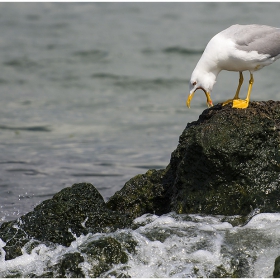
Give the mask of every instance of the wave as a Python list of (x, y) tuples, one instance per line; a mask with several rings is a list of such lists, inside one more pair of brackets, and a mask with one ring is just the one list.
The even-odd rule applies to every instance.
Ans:
[(173, 46), (175, 47), (168, 47), (163, 49), (162, 52), (167, 54), (171, 53), (183, 55), (200, 55), (202, 54), (204, 50), (191, 49), (187, 48), (183, 48), (178, 46)]
[(124, 175), (118, 174), (110, 174), (94, 173), (74, 173), (76, 174), (71, 174), (71, 176), (78, 177), (117, 177), (122, 176)]
[(143, 169), (145, 170), (154, 169), (163, 169), (166, 167), (162, 165), (136, 165), (133, 167)]
[(3, 64), (6, 66), (12, 67), (19, 70), (34, 69), (34, 68), (36, 69), (40, 67), (40, 65), (36, 62), (35, 61), (30, 59), (26, 57), (21, 57), (19, 58), (11, 59), (4, 62)]
[(77, 51), (72, 54), (77, 57), (78, 57), (83, 60), (86, 60), (92, 62), (101, 62), (105, 61), (105, 60), (108, 56), (108, 52), (106, 51), (95, 49), (91, 49), (93, 50), (87, 50)]
[[(141, 278), (229, 278), (233, 277), (242, 278), (257, 277), (255, 278), (272, 277), (274, 261), (279, 254), (279, 237), (280, 213), (264, 213), (256, 215), (244, 226), (234, 226), (226, 220), (231, 217), (221, 216), (211, 216), (194, 214), (186, 215), (180, 215), (173, 213), (160, 216), (146, 214), (134, 220), (132, 228), (118, 230), (110, 233), (90, 233), (86, 235), (74, 236), (75, 240), (68, 247), (50, 243), (45, 244), (36, 240), (32, 240), (21, 248), (23, 255), (11, 260), (5, 260), (4, 243), (0, 238), (0, 277), (38, 277), (42, 278), (49, 277), (88, 277), (96, 278), (123, 277)], [(87, 217), (81, 226), (85, 225)]]
[(45, 173), (39, 171), (35, 169), (18, 168), (13, 168), (15, 169), (9, 169), (5, 170), (8, 172), (15, 173), (22, 173), (26, 175), (36, 176), (37, 175), (47, 175), (49, 174)]
[(15, 127), (3, 125), (0, 125), (0, 130), (4, 130), (21, 131), (26, 131), (43, 132), (49, 132), (52, 130), (48, 127), (50, 126), (37, 126), (21, 127)]
[(171, 54), (175, 54), (187, 56), (194, 55), (200, 55), (202, 54), (204, 50), (200, 50), (196, 49), (186, 48), (178, 46), (170, 46), (172, 47), (167, 47), (160, 50), (155, 50), (147, 48), (142, 50), (142, 53), (146, 55), (149, 55), (157, 53)]
[(100, 78), (98, 79), (109, 79), (116, 80), (128, 78), (127, 76), (122, 76), (109, 73), (95, 73), (91, 75), (92, 78), (96, 79)]
[(90, 76), (95, 79), (103, 79), (113, 83), (113, 85), (118, 86), (123, 88), (138, 87), (136, 88), (147, 89), (156, 88), (160, 87), (169, 88), (180, 85), (187, 85), (188, 81), (187, 79), (173, 78), (151, 78), (153, 79), (146, 78), (142, 78), (126, 76), (117, 75), (109, 73), (96, 73)]

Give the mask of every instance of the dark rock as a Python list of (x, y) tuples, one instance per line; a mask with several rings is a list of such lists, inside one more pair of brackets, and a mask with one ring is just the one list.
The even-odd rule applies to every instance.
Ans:
[(172, 209), (179, 213), (198, 213), (232, 215), (248, 215), (254, 208), (259, 208), (261, 212), (278, 212), (280, 208), (280, 190), (279, 186), (280, 168), (280, 102), (269, 101), (267, 102), (251, 102), (248, 108), (244, 110), (231, 108), (231, 105), (224, 106), (218, 105), (204, 111), (198, 121), (190, 123), (181, 135), (178, 147), (172, 154), (170, 166), (176, 176), (173, 186)]
[(77, 252), (73, 253), (70, 253), (63, 255), (62, 259), (55, 265), (51, 267), (48, 267), (49, 271), (39, 276), (33, 274), (28, 276), (30, 278), (80, 278), (84, 278), (86, 277), (83, 272), (81, 268), (79, 266), (80, 263), (84, 262), (84, 258)]
[(70, 254), (65, 254), (63, 257), (63, 258), (57, 266), (58, 266), (58, 270), (56, 275), (54, 276), (57, 278), (65, 277), (78, 278), (84, 278), (85, 276), (80, 267), (79, 266), (80, 263), (84, 262), (84, 257), (82, 257), (78, 252)]
[[(149, 170), (146, 174), (137, 176), (128, 181), (123, 188), (108, 201), (107, 206), (112, 209), (124, 213), (128, 213), (135, 217), (148, 213), (163, 214), (173, 210), (179, 213), (196, 213), (249, 216), (256, 209), (260, 212), (279, 212), (280, 206), (280, 102), (269, 101), (267, 102), (250, 102), (248, 109), (233, 109), (230, 104), (225, 106), (217, 105), (204, 111), (197, 121), (188, 124), (180, 137), (177, 149), (172, 153), (170, 162), (165, 170)], [(242, 217), (239, 221), (246, 221)]]
[[(44, 270), (47, 272), (44, 272), (40, 275), (35, 275), (37, 274), (31, 273), (25, 276), (25, 278), (85, 278), (86, 276), (79, 265), (84, 262), (84, 257), (79, 254), (81, 253), (76, 252), (74, 253), (68, 253), (62, 256), (62, 257), (55, 265), (49, 266), (47, 266)], [(18, 277), (22, 276), (23, 275), (13, 273), (15, 274), (5, 275), (5, 278)]]
[(280, 256), (278, 256), (275, 261), (273, 275), (274, 278), (280, 278)]
[(124, 264), (128, 262), (128, 257), (123, 250), (121, 245), (118, 241), (110, 237), (105, 238), (85, 243), (80, 249), (82, 253), (85, 253), (87, 257), (87, 261), (92, 264), (92, 268), (90, 269), (89, 276), (93, 278), (100, 277), (102, 273), (109, 271), (113, 264)]
[(127, 226), (131, 223), (131, 218), (115, 213), (107, 208), (102, 197), (93, 185), (85, 183), (75, 184), (71, 187), (63, 189), (52, 198), (43, 202), (39, 205), (31, 212), (12, 222), (3, 223), (0, 228), (0, 237), (6, 244), (5, 248), (6, 254), (6, 260), (11, 259), (22, 254), (21, 249), (25, 243), (32, 239), (48, 242), (58, 243), (69, 247), (71, 242), (75, 240), (75, 236), (86, 235), (87, 233), (106, 232), (114, 231), (118, 228), (123, 228)]
[(166, 170), (149, 170), (144, 174), (135, 176), (127, 182), (121, 190), (117, 192), (111, 197), (107, 203), (107, 207), (111, 209), (120, 213), (127, 214), (134, 218), (138, 217), (146, 213), (154, 213), (158, 215), (170, 212), (170, 197), (165, 194), (167, 190), (164, 185), (164, 181)]

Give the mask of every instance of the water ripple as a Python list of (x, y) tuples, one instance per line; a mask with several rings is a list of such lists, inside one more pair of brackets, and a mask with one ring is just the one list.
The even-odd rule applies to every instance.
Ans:
[(172, 53), (182, 55), (200, 55), (202, 54), (204, 50), (191, 49), (177, 46), (173, 46), (175, 47), (168, 47), (163, 49), (162, 52), (167, 54)]
[(187, 80), (186, 79), (174, 78), (161, 78), (163, 77), (148, 79), (150, 78), (138, 78), (134, 77), (117, 75), (109, 73), (96, 73), (91, 76), (91, 77), (95, 79), (105, 79), (112, 82), (115, 86), (118, 86), (124, 88), (136, 87), (140, 87), (142, 89), (148, 89), (162, 87), (166, 88), (167, 87), (172, 87), (176, 86), (176, 88), (179, 84), (183, 84), (183, 85), (187, 84)]
[(94, 50), (87, 50), (77, 51), (73, 53), (73, 55), (82, 59), (85, 60), (92, 62), (101, 61), (106, 61), (104, 60), (108, 57), (108, 53), (107, 51), (92, 49)]
[(175, 54), (187, 56), (196, 55), (200, 55), (202, 54), (204, 50), (201, 50), (188, 48), (177, 46), (170, 46), (172, 47), (167, 47), (160, 50), (152, 49), (147, 48), (142, 50), (142, 53), (145, 55), (152, 55), (158, 53), (171, 54)]
[(13, 173), (17, 172), (22, 173), (26, 175), (36, 176), (37, 175), (48, 175), (45, 173), (41, 172), (34, 169), (28, 169), (18, 168), (20, 169), (14, 168), (16, 169), (7, 169), (8, 172), (13, 172)]
[(78, 177), (119, 177), (124, 175), (118, 174), (110, 174), (94, 173), (74, 173), (76, 174), (71, 174), (71, 176)]
[(21, 131), (27, 131), (44, 132), (49, 132), (52, 130), (48, 127), (50, 126), (37, 126), (21, 127), (15, 127), (3, 125), (0, 125), (0, 129), (5, 130), (9, 130), (16, 131), (20, 130)]

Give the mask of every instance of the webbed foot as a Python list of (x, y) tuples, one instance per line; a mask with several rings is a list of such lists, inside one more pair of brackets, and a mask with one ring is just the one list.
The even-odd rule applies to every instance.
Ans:
[(234, 101), (233, 99), (233, 104), (232, 108), (235, 108), (244, 109), (248, 107), (249, 101), (245, 99), (246, 100), (239, 99), (235, 99)]
[(222, 106), (224, 106), (233, 101), (235, 99), (230, 99), (222, 103)]

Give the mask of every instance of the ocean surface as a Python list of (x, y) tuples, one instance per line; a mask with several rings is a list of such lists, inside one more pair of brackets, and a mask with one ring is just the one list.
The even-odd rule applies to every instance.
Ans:
[[(100, 192), (106, 201), (133, 176), (144, 173), (149, 169), (165, 168), (169, 162), (171, 153), (177, 147), (179, 136), (189, 122), (196, 120), (203, 110), (207, 108), (204, 92), (197, 91), (188, 110), (185, 104), (190, 76), (208, 41), (217, 33), (233, 24), (265, 24), (280, 27), (279, 18), (280, 3), (207, 3), (0, 3), (0, 146), (0, 223), (18, 218), (62, 189), (78, 182), (91, 182)], [(155, 243), (155, 251), (160, 250), (165, 262), (170, 263), (170, 267), (162, 267), (162, 271), (155, 269), (162, 260), (159, 256), (150, 266), (151, 271), (146, 270), (147, 277), (187, 277), (194, 257), (198, 264), (208, 257), (210, 265), (218, 265), (221, 260), (220, 244), (231, 244), (234, 236), (245, 236), (251, 227), (239, 229), (231, 228), (210, 217), (204, 217), (201, 222), (218, 224), (217, 234), (211, 252), (216, 256), (213, 260), (198, 249), (193, 251), (185, 262), (179, 261), (180, 252), (188, 242), (198, 242), (189, 238), (187, 232), (183, 230), (186, 238), (178, 252), (170, 253), (178, 244), (176, 235), (169, 242)], [(280, 60), (256, 73), (251, 100), (280, 100)], [(238, 83), (238, 72), (221, 72), (213, 89), (212, 98), (214, 104), (233, 97)], [(132, 233), (144, 243), (140, 247), (139, 258), (132, 259), (130, 275), (140, 277), (139, 271), (143, 271), (142, 257), (150, 261), (146, 242), (138, 231)], [(248, 275), (256, 277), (267, 277), (272, 275), (272, 262), (261, 272), (256, 263)], [(255, 228), (262, 227), (273, 243), (279, 240), (279, 235), (269, 232), (266, 221), (259, 219), (254, 224)], [(167, 217), (181, 232), (180, 215)], [(246, 95), (249, 76), (246, 72), (241, 97)], [(195, 226), (196, 235), (203, 238), (204, 232), (200, 226)], [(255, 255), (261, 256), (262, 247), (252, 245)], [(267, 218), (280, 223), (280, 217), (275, 213)], [(162, 217), (152, 217), (155, 221), (145, 226), (145, 230), (158, 220), (160, 225)], [(275, 249), (275, 254), (270, 255), (271, 262), (277, 256), (275, 244), (268, 247)], [(0, 264), (13, 267), (17, 265), (11, 261)], [(207, 268), (199, 268), (202, 276), (207, 275)], [(229, 253), (239, 248), (229, 245)], [(56, 250), (71, 250), (60, 247)], [(62, 253), (54, 251), (48, 255)], [(178, 262), (178, 266), (170, 261)]]

